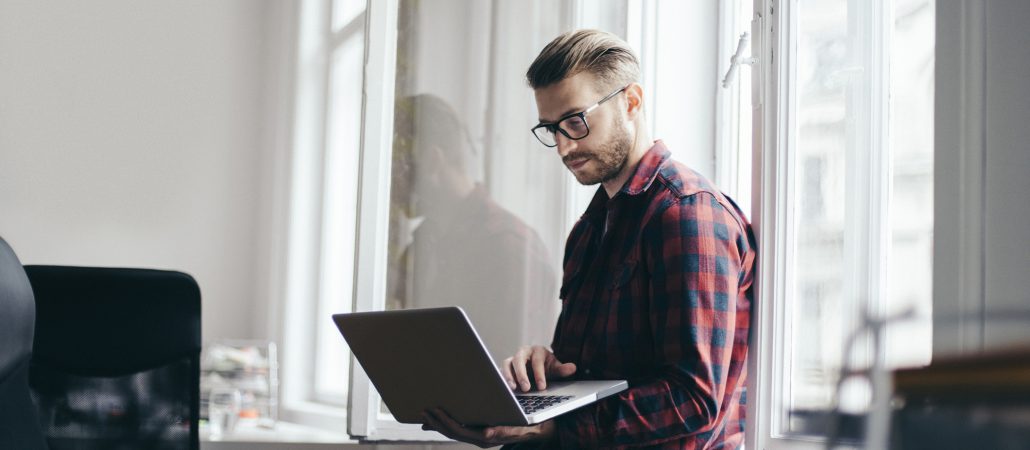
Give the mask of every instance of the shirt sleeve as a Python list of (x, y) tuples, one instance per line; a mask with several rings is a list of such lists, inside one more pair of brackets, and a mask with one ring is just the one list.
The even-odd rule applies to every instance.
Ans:
[(642, 235), (643, 257), (650, 272), (649, 300), (650, 304), (649, 323), (658, 363), (654, 377), (636, 382), (620, 394), (555, 419), (561, 447), (595, 448), (622, 444), (653, 445), (666, 441), (714, 431), (726, 393), (734, 346), (748, 343), (735, 341), (738, 285), (741, 281), (741, 228), (732, 214), (710, 193), (702, 192), (676, 200), (650, 222)]

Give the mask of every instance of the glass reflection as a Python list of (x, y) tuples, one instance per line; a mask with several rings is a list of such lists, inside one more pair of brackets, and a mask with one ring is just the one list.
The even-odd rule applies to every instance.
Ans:
[(494, 358), (499, 360), (511, 355), (518, 346), (527, 343), (547, 343), (553, 328), (550, 304), (555, 302), (556, 273), (548, 252), (538, 234), (518, 217), (498, 204), (476, 177), (480, 156), (466, 129), (451, 106), (441, 98), (428, 94), (398, 98), (395, 109), (390, 243), (388, 283), (389, 287), (388, 309), (459, 305), (466, 311)]

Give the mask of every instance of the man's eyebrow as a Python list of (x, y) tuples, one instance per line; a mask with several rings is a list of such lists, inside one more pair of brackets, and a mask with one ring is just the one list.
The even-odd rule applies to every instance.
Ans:
[[(558, 116), (559, 120), (566, 117), (571, 114), (584, 110), (585, 108), (574, 107), (567, 110)], [(542, 123), (556, 123), (553, 121), (549, 121), (543, 118), (537, 118)]]

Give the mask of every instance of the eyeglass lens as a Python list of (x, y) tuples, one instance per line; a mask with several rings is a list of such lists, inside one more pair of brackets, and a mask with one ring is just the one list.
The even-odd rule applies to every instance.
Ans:
[[(557, 143), (556, 133), (563, 131), (566, 136), (575, 140), (581, 139), (587, 136), (589, 132), (589, 128), (583, 117), (577, 116), (567, 117), (556, 125), (536, 128), (533, 130), (538, 139), (544, 144), (548, 146), (555, 146)], [(557, 130), (560, 126), (561, 131)]]

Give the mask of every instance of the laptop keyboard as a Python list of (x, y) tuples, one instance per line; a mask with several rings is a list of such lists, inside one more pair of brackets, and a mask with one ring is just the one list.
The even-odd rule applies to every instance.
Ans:
[(571, 399), (574, 397), (572, 396), (538, 395), (517, 395), (516, 397), (525, 414), (531, 414)]

